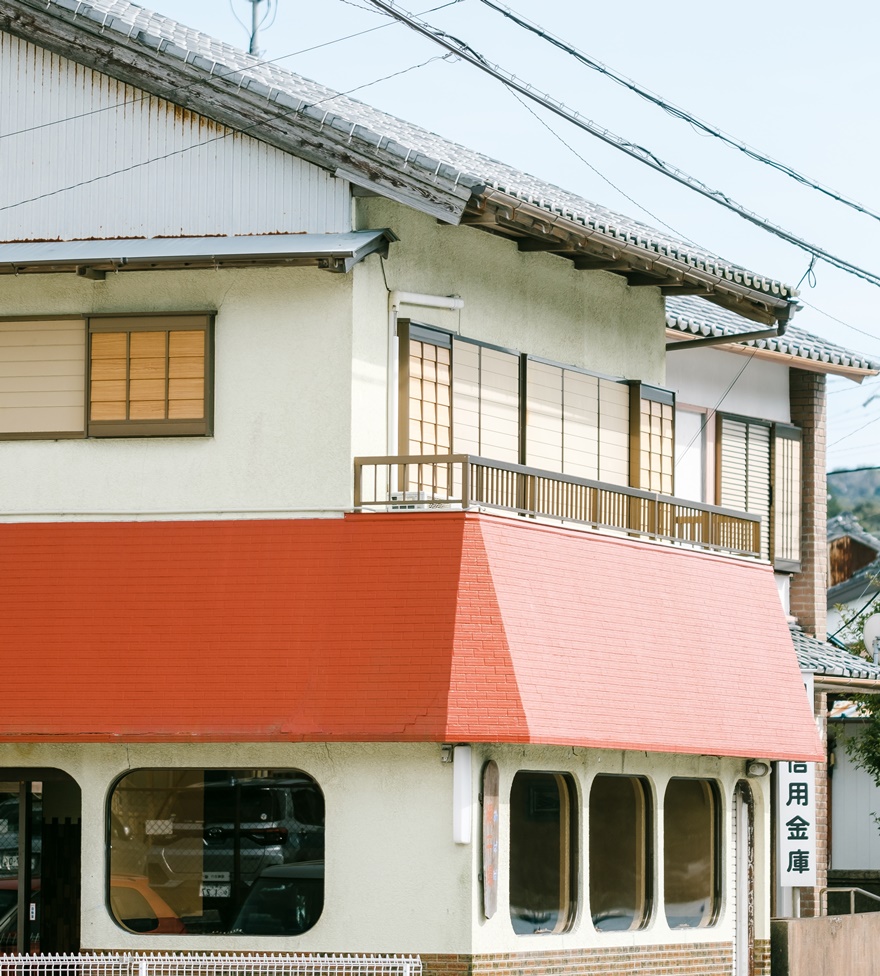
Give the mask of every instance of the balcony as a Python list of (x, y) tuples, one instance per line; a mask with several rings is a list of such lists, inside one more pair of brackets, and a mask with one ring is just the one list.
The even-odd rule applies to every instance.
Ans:
[(354, 503), (357, 510), (405, 512), (431, 509), (484, 510), (548, 520), (662, 542), (679, 544), (743, 557), (760, 558), (760, 517), (745, 513), (639, 490), (469, 455), (397, 457), (364, 457), (355, 459)]

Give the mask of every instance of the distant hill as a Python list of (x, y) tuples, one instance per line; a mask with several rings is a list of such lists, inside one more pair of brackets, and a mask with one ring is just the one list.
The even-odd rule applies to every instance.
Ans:
[(880, 467), (836, 471), (828, 474), (828, 516), (832, 517), (845, 512), (853, 513), (858, 519), (864, 529), (876, 535), (880, 535)]

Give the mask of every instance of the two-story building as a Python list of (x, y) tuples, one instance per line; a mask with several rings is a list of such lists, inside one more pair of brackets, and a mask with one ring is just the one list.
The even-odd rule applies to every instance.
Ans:
[(823, 758), (788, 627), (788, 607), (812, 634), (824, 631), (824, 373), (864, 377), (877, 366), (843, 350), (813, 359), (805, 332), (792, 347), (781, 336), (797, 305), (791, 289), (121, 0), (0, 0), (0, 158), (7, 178), (0, 207), (0, 560), (6, 703), (0, 719), (0, 890), (10, 894), (6, 943), (48, 951), (418, 953), (427, 972), (658, 972), (680, 965), (706, 973), (767, 973), (771, 890), (770, 762)]

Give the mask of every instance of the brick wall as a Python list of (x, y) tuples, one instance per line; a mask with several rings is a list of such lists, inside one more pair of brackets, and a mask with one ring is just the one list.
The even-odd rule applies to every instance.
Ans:
[[(730, 976), (733, 964), (733, 952), (731, 943), (685, 944), (594, 948), (558, 951), (485, 954), (480, 956), (422, 954), (424, 976), (540, 976), (551, 974), (558, 976), (665, 976), (680, 974), (692, 976)], [(757, 940), (754, 949), (754, 976), (770, 976), (770, 940)]]
[(792, 368), (790, 374), (791, 421), (802, 429), (802, 528), (801, 537), (802, 571), (792, 577), (790, 595), (791, 611), (806, 632), (824, 640), (826, 635), (827, 546), (826, 535), (827, 490), (826, 481), (826, 376)]

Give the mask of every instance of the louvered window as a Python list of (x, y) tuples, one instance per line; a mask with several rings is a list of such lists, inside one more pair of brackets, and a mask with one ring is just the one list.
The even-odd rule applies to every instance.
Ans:
[(721, 415), (719, 422), (719, 505), (761, 516), (761, 555), (772, 560), (777, 568), (796, 572), (800, 565), (800, 535), (801, 447), (800, 430), (787, 425)]

